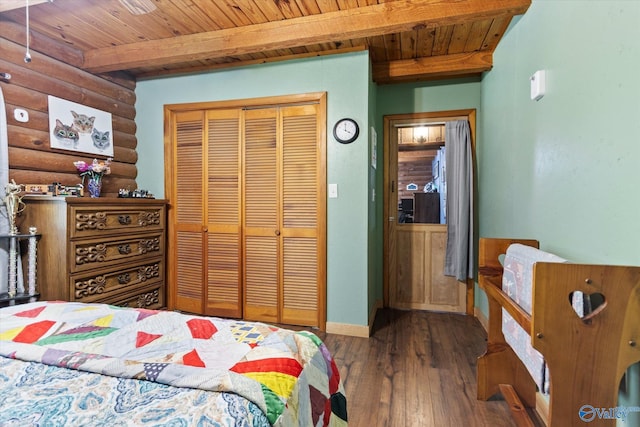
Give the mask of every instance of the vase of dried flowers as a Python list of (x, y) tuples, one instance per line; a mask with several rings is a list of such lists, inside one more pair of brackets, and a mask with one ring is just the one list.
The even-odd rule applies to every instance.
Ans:
[(99, 161), (95, 158), (90, 165), (83, 161), (73, 162), (82, 177), (82, 184), (85, 185), (85, 177), (87, 180), (87, 184), (85, 187), (89, 193), (90, 197), (95, 198), (100, 197), (103, 176), (111, 173), (110, 165), (112, 159), (110, 157), (105, 161)]

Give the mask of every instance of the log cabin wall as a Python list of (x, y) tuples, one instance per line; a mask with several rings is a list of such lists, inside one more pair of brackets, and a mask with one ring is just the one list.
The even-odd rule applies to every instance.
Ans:
[[(406, 198), (413, 198), (413, 193), (418, 192), (423, 192), (424, 186), (433, 179), (432, 170), (432, 163), (435, 158), (436, 150), (415, 150), (413, 151), (399, 151), (398, 156), (398, 193), (399, 199)], [(406, 186), (411, 183), (415, 183), (418, 187), (417, 190), (407, 190)]]
[[(12, 79), (0, 81), (6, 105), (9, 149), (9, 179), (13, 179), (19, 184), (49, 184), (57, 182), (67, 185), (75, 185), (81, 181), (73, 162), (80, 160), (91, 162), (94, 157), (106, 158), (90, 154), (49, 148), (48, 95), (64, 99), (111, 113), (112, 119), (114, 154), (110, 175), (104, 176), (102, 194), (106, 196), (116, 196), (119, 188), (135, 189), (137, 173), (137, 147), (135, 116), (135, 80), (127, 76), (95, 76), (71, 64), (80, 63), (81, 57), (74, 51), (36, 35), (32, 37), (31, 52), (32, 62), (24, 63), (25, 47), (20, 43), (25, 39), (24, 29), (3, 21), (0, 25), (0, 71), (10, 73)], [(14, 119), (15, 108), (25, 109), (29, 115), (29, 121), (23, 124)], [(50, 57), (40, 52), (51, 52)]]
[[(398, 194), (399, 200), (403, 198), (413, 198), (413, 192), (422, 192), (426, 184), (432, 181), (433, 177), (432, 168), (438, 149), (444, 145), (445, 133), (445, 125), (442, 123), (433, 124), (425, 123), (412, 126), (402, 127), (397, 129), (398, 144)], [(415, 183), (419, 188), (416, 190), (407, 190), (406, 186), (411, 183)]]

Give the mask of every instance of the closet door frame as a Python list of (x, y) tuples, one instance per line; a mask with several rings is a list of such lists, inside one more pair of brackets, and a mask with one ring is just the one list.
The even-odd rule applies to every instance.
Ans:
[[(176, 114), (190, 111), (241, 108), (255, 108), (275, 106), (289, 106), (298, 104), (319, 103), (318, 114), (318, 161), (317, 194), (318, 224), (318, 259), (317, 263), (318, 283), (317, 305), (318, 309), (318, 327), (322, 330), (326, 330), (326, 277), (327, 259), (326, 252), (327, 244), (326, 240), (327, 224), (327, 135), (326, 92), (314, 92), (310, 93), (247, 99), (177, 104), (168, 104), (164, 106), (164, 170), (165, 198), (169, 201), (168, 218), (168, 234), (169, 261), (167, 267), (167, 309), (175, 309), (177, 297), (177, 267), (175, 263), (177, 254), (176, 243), (177, 238), (175, 227), (177, 219), (176, 203), (177, 193), (177, 186), (174, 179), (176, 171), (176, 151), (175, 140), (176, 136), (175, 119)], [(206, 296), (206, 280), (203, 280), (202, 289), (203, 301), (202, 305), (204, 310), (204, 296)], [(206, 233), (206, 220), (203, 216), (203, 233)], [(203, 176), (202, 188), (206, 189), (206, 177)]]

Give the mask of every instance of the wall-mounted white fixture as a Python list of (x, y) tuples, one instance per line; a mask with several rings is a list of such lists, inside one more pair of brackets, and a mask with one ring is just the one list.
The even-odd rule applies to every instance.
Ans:
[(14, 117), (16, 121), (20, 122), (25, 123), (29, 121), (29, 115), (27, 111), (23, 109), (17, 108), (15, 109), (14, 110)]
[(530, 84), (531, 86), (530, 91), (530, 95), (531, 99), (537, 101), (541, 99), (545, 94), (546, 86), (545, 77), (545, 70), (539, 70), (534, 73), (530, 78)]
[(338, 198), (338, 185), (334, 183), (330, 183), (328, 187), (328, 197), (331, 198)]

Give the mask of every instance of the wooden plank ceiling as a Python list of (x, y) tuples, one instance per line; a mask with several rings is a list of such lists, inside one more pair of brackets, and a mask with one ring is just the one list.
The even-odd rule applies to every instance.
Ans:
[[(373, 66), (373, 78), (379, 84), (477, 75), (491, 69), (493, 52), (514, 15), (524, 14), (532, 0), (133, 0), (29, 0), (30, 48), (96, 74), (124, 71), (140, 79), (156, 76), (268, 62), (286, 59), (368, 49)], [(0, 36), (25, 45), (26, 0), (3, 0), (0, 4)]]

